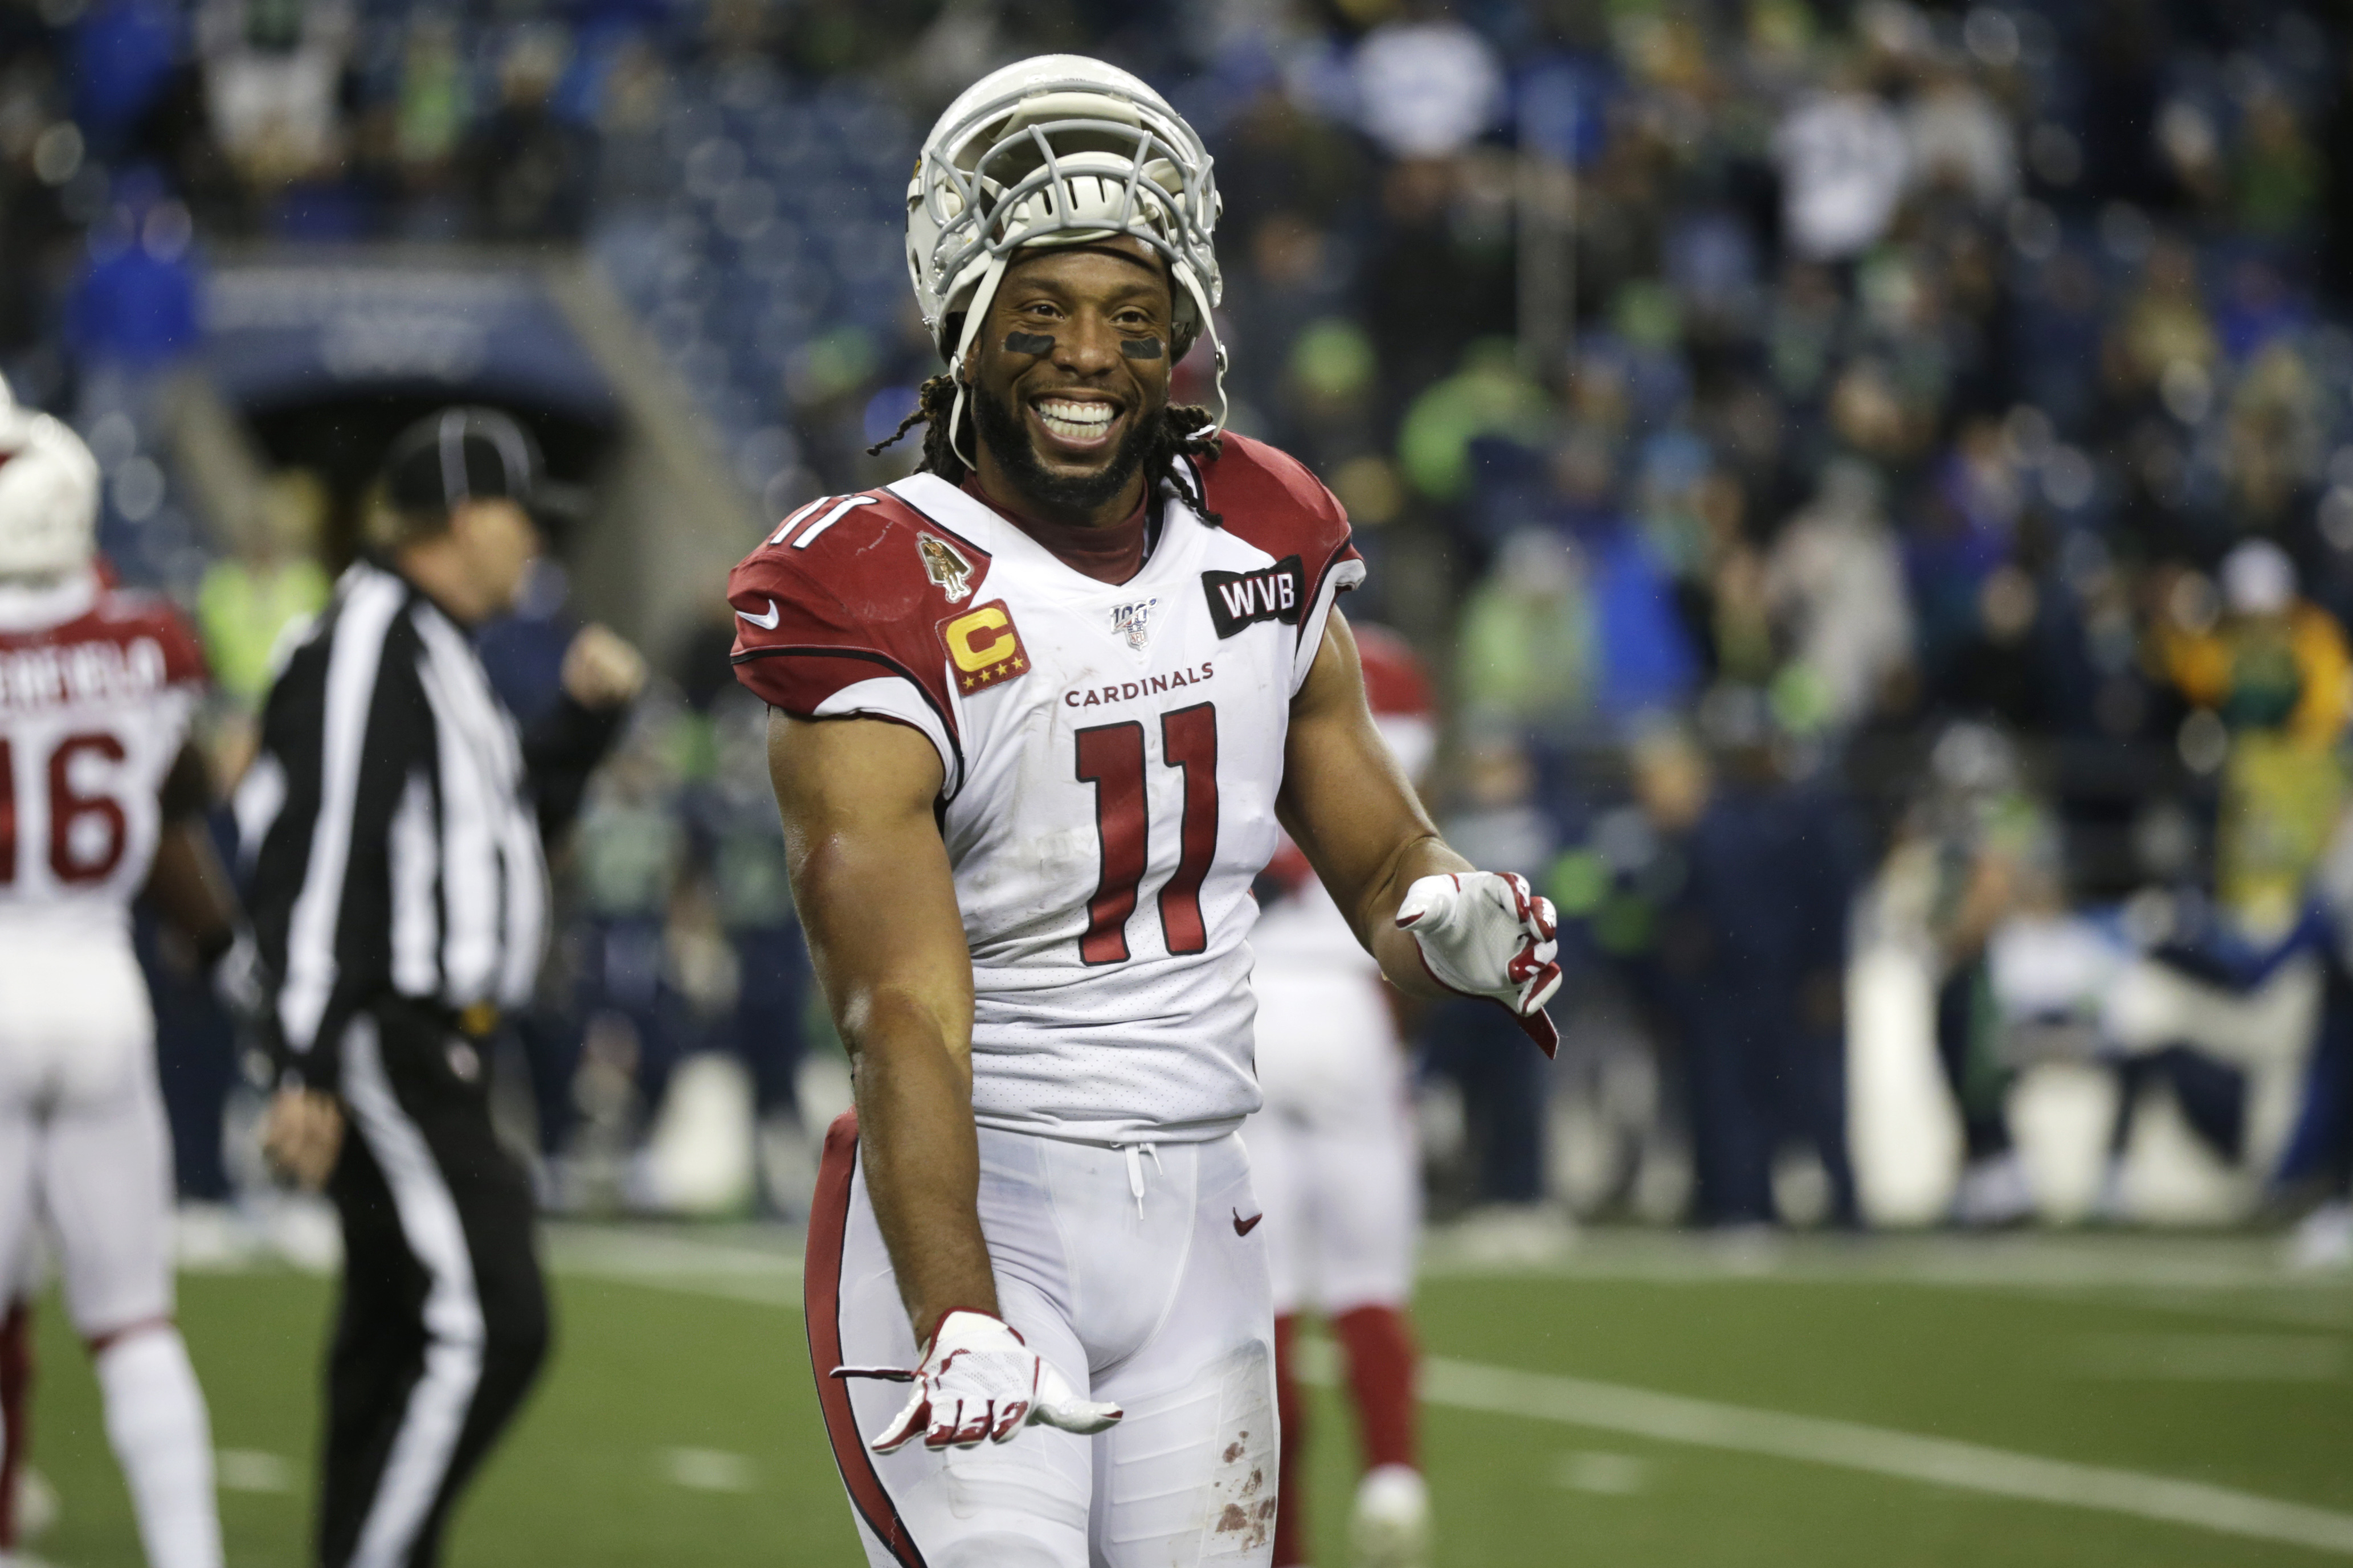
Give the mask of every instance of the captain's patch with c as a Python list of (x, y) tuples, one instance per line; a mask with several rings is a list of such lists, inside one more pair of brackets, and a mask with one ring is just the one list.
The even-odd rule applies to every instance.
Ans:
[(939, 634), (957, 675), (958, 691), (966, 695), (1029, 672), (1030, 663), (1005, 601), (997, 599), (939, 623)]

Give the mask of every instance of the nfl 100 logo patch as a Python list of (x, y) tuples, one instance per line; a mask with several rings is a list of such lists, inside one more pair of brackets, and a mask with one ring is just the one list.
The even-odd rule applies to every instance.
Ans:
[(1142, 652), (1146, 648), (1149, 639), (1151, 619), (1160, 599), (1155, 597), (1138, 602), (1114, 605), (1109, 613), (1112, 634), (1122, 637), (1134, 651)]

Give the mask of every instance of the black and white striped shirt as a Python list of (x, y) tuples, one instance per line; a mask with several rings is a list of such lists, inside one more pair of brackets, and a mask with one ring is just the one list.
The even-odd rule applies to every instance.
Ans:
[(237, 791), (237, 814), (250, 868), (247, 903), (264, 971), (276, 984), (274, 1015), (284, 1066), (315, 1086), (333, 1085), (342, 1035), (355, 1012), (395, 995), (459, 1014), (481, 1003), (509, 1008), (529, 1000), (544, 949), (549, 901), (542, 838), (569, 820), (587, 773), (617, 726), (619, 713), (595, 714), (567, 700), (526, 739), (493, 690), (464, 629), (406, 579), (365, 560), (346, 571), (329, 606), (286, 659), (264, 708), (259, 755)]

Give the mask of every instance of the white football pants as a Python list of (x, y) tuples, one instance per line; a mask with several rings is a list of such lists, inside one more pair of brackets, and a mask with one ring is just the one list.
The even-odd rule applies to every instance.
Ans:
[(1005, 1319), (1086, 1398), (1118, 1402), (1124, 1420), (1092, 1438), (1032, 1425), (1008, 1443), (934, 1452), (917, 1441), (887, 1457), (866, 1447), (906, 1401), (905, 1385), (829, 1378), (837, 1364), (915, 1366), (917, 1350), (857, 1159), (854, 1112), (829, 1131), (812, 1217), (806, 1289), (813, 1364), (831, 1439), (872, 1568), (1165, 1568), (1169, 1563), (1265, 1566), (1271, 1559), (1277, 1472), (1271, 1316), (1260, 1210), (1240, 1138), (1121, 1150), (981, 1130), (979, 1212)]
[(127, 940), (44, 940), (13, 926), (0, 931), (0, 1259), (24, 1259), (33, 1227), (45, 1214), (56, 1236), (69, 1314), (94, 1353), (110, 1437), (124, 1470), (150, 1563), (156, 1568), (216, 1568), (221, 1560), (208, 1423), (200, 1391), (172, 1320), (174, 1302), (172, 1266), (173, 1180), (168, 1131), (155, 1076), (151, 1005)]
[(1399, 1306), (1409, 1299), (1420, 1213), (1419, 1173), (1408, 1063), (1379, 981), (1351, 968), (1308, 974), (1262, 964), (1252, 981), (1258, 1001), (1257, 1058), (1265, 1107), (1247, 1121), (1242, 1131), (1267, 1218), (1265, 1226), (1274, 1309), (1279, 1316), (1309, 1308), (1332, 1316), (1366, 1305)]

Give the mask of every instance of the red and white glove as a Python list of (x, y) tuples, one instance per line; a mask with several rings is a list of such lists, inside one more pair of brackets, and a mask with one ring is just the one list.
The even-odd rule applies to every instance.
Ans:
[(927, 1448), (972, 1447), (985, 1439), (1004, 1444), (1029, 1424), (1045, 1425), (1079, 1435), (1093, 1435), (1118, 1422), (1124, 1413), (1118, 1405), (1081, 1400), (1060, 1373), (1028, 1347), (1019, 1333), (997, 1318), (976, 1310), (959, 1310), (949, 1312), (942, 1321), (916, 1369), (839, 1366), (831, 1376), (913, 1383), (915, 1388), (904, 1408), (869, 1445), (879, 1453), (892, 1453), (921, 1434)]
[(1413, 935), (1426, 970), (1441, 985), (1459, 994), (1494, 1000), (1507, 1008), (1548, 1058), (1556, 1054), (1559, 1035), (1542, 1008), (1561, 984), (1562, 972), (1556, 961), (1556, 916), (1552, 901), (1534, 894), (1525, 879), (1518, 875), (1475, 872), (1426, 876), (1411, 883), (1395, 918), (1397, 926)]

